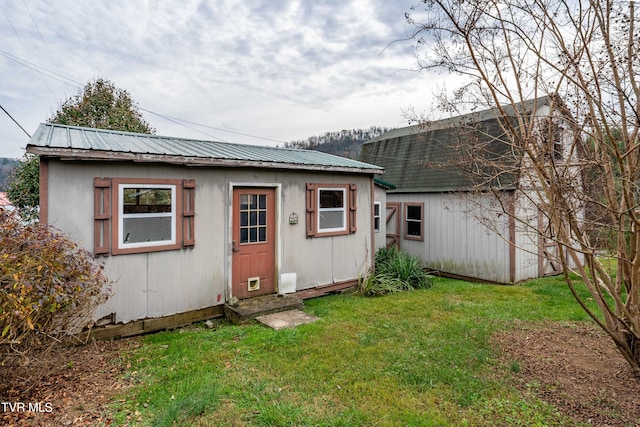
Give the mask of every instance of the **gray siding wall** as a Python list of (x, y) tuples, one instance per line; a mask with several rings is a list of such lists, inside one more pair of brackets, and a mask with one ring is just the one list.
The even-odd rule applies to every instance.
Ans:
[(479, 212), (473, 211), (483, 206), (489, 206), (492, 197), (488, 195), (482, 198), (476, 198), (472, 201), (465, 201), (455, 194), (445, 193), (428, 193), (408, 194), (388, 193), (387, 202), (401, 202), (403, 205), (400, 210), (402, 228), (404, 232), (404, 203), (409, 202), (424, 203), (424, 241), (406, 240), (402, 234), (400, 240), (401, 249), (419, 258), (424, 266), (445, 272), (501, 283), (510, 283), (510, 246), (508, 242), (509, 230), (509, 222), (506, 215), (496, 219), (497, 233), (480, 222), (477, 218)]
[[(370, 267), (375, 244), (371, 241), (372, 215), (371, 177), (365, 175), (288, 171), (245, 168), (193, 168), (165, 165), (60, 161), (50, 160), (49, 165), (48, 194), (49, 205), (48, 212), (49, 223), (65, 232), (89, 250), (93, 251), (94, 208), (93, 193), (94, 177), (169, 179), (194, 179), (196, 183), (195, 248), (170, 251), (102, 257), (108, 277), (114, 281), (112, 298), (101, 307), (96, 318), (116, 312), (116, 322), (128, 322), (133, 320), (170, 315), (224, 303), (229, 296), (231, 263), (230, 210), (231, 183), (261, 186), (279, 187), (278, 204), (280, 222), (277, 246), (277, 276), (282, 273), (297, 273), (297, 290), (357, 279)], [(346, 184), (357, 183), (357, 232), (350, 235), (307, 239), (305, 224), (307, 182)], [(289, 224), (290, 213), (297, 213), (299, 220), (297, 224)]]
[(530, 199), (520, 194), (515, 205), (515, 215), (520, 220), (516, 222), (516, 282), (538, 277), (540, 276), (539, 268), (540, 256), (539, 258), (540, 244), (538, 231), (538, 209), (536, 205), (532, 203)]

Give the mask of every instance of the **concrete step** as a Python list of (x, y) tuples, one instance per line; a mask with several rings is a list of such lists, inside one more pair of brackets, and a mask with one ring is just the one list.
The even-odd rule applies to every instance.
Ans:
[(255, 319), (262, 324), (273, 329), (278, 330), (286, 328), (293, 328), (300, 325), (314, 322), (320, 319), (315, 316), (297, 309), (296, 309), (259, 316)]
[(302, 310), (304, 306), (301, 299), (295, 296), (289, 295), (271, 294), (253, 298), (239, 300), (236, 305), (225, 304), (224, 309), (226, 318), (235, 324), (244, 324), (249, 322), (257, 317), (280, 312), (297, 309)]

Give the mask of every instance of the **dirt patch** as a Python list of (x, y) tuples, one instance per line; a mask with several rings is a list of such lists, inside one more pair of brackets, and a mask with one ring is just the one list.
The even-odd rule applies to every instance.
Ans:
[(634, 376), (627, 363), (606, 334), (594, 325), (586, 323), (548, 323), (541, 328), (535, 325), (522, 325), (514, 330), (494, 336), (495, 344), (503, 351), (502, 358), (514, 373), (517, 387), (524, 392), (533, 392), (541, 399), (554, 406), (564, 414), (579, 422), (602, 426), (640, 426), (640, 378)]
[(16, 366), (9, 368), (0, 368), (0, 414), (0, 426), (96, 426), (113, 424), (113, 420), (109, 413), (107, 405), (115, 397), (131, 385), (127, 380), (120, 378), (129, 366), (124, 363), (116, 363), (124, 354), (140, 346), (139, 340), (135, 338), (93, 343), (83, 347), (56, 348), (51, 350), (47, 357), (34, 356), (27, 366)]

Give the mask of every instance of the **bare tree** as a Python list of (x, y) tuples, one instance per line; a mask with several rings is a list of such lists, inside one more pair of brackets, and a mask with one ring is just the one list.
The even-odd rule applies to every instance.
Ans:
[[(506, 162), (474, 144), (467, 144), (465, 170), (477, 176), (478, 188), (489, 188), (499, 174), (512, 173), (527, 174), (531, 179), (520, 181), (519, 190), (534, 190), (526, 202), (535, 206), (543, 213), (548, 226), (537, 228), (542, 241), (557, 242), (556, 260), (564, 270), (567, 283), (580, 304), (610, 337), (635, 372), (640, 374), (640, 104), (640, 21), (633, 2), (604, 0), (424, 0), (419, 8), (413, 8), (406, 18), (415, 27), (416, 55), (421, 69), (437, 69), (460, 75), (462, 84), (451, 93), (444, 91), (438, 96), (440, 107), (450, 112), (470, 111), (479, 106), (494, 108), (504, 130), (501, 142), (509, 146), (515, 162)], [(540, 99), (550, 96), (550, 108), (539, 110), (536, 117), (518, 107), (526, 100)], [(595, 304), (585, 300), (576, 289), (571, 273), (579, 274)], [(617, 259), (617, 271), (610, 272), (597, 255), (604, 249)], [(535, 228), (530, 218), (516, 217), (520, 225)], [(522, 210), (503, 205), (505, 214), (515, 215)], [(593, 230), (601, 232), (597, 239)]]

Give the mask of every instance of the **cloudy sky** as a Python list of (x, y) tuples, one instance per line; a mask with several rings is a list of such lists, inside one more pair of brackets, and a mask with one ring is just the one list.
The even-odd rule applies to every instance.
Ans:
[[(92, 78), (101, 77), (128, 91), (158, 134), (165, 135), (263, 145), (271, 145), (333, 131), (374, 126), (400, 127), (408, 124), (403, 112), (413, 107), (417, 111), (426, 111), (438, 77), (416, 71), (412, 41), (403, 41), (411, 31), (403, 16), (417, 0), (254, 0), (184, 0), (178, 1), (120, 0), (88, 1), (66, 0), (0, 0), (0, 104), (29, 134), (54, 113), (61, 101), (73, 95)], [(20, 157), (29, 137), (0, 109), (0, 157)]]

